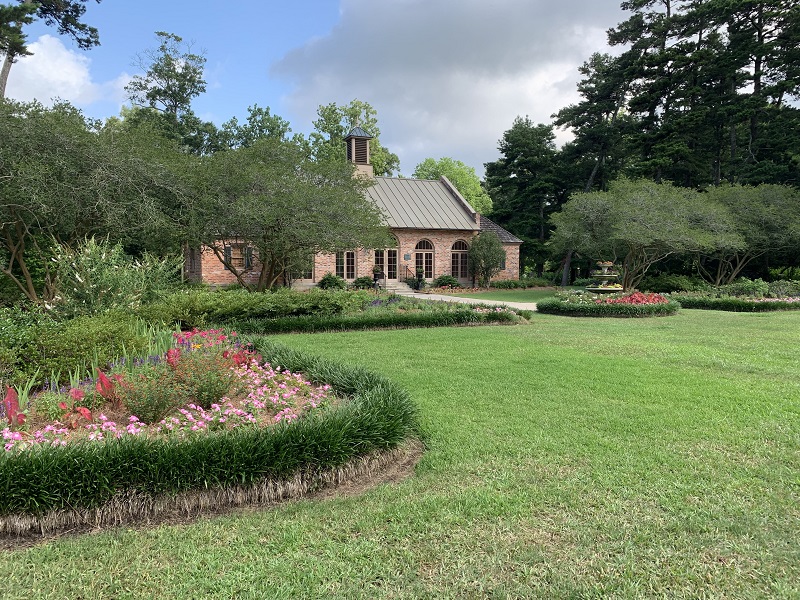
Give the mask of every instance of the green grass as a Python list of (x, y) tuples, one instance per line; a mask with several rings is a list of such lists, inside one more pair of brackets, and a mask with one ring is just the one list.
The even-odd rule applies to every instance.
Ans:
[(454, 296), (511, 302), (537, 302), (545, 298), (553, 297), (559, 288), (537, 289), (513, 289), (509, 290), (491, 289), (486, 291), (457, 293), (457, 291), (453, 293)]
[(429, 449), (410, 480), (373, 489), (362, 496), (322, 501), (302, 500), (264, 511), (249, 511), (185, 525), (139, 530), (123, 529), (49, 542), (38, 547), (0, 555), (2, 598), (289, 598), (569, 598), (648, 597), (800, 598), (800, 369), (800, 315), (793, 313), (745, 314), (687, 310), (670, 319), (575, 319), (537, 314), (527, 326), (410, 330), (283, 336), (278, 339), (300, 349), (377, 370), (406, 387), (419, 404)]

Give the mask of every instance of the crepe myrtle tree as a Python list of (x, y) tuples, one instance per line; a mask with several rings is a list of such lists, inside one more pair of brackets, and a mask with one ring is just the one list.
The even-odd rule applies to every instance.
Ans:
[(503, 262), (506, 257), (501, 241), (495, 232), (488, 231), (480, 233), (473, 241), (468, 251), (468, 269), (473, 281), (477, 280), (481, 287), (488, 287), (491, 278), (501, 271)]
[(647, 180), (631, 180), (623, 179), (611, 183), (609, 190), (575, 194), (568, 200), (561, 211), (551, 216), (555, 227), (551, 242), (554, 252), (560, 253), (570, 248), (587, 257), (621, 262), (623, 273), (622, 285), (626, 289), (635, 289), (652, 265), (671, 256), (739, 249), (744, 248), (744, 240), (737, 231), (730, 213), (725, 207), (709, 198), (704, 198), (695, 190)]
[[(315, 253), (360, 248), (379, 248), (388, 245), (388, 229), (383, 225), (380, 210), (366, 197), (365, 188), (372, 183), (353, 176), (354, 167), (341, 156), (312, 158), (301, 141), (269, 137), (257, 140), (249, 146), (218, 153), (202, 159), (195, 175), (197, 195), (193, 202), (193, 224), (189, 240), (208, 246), (245, 289), (262, 292), (286, 281), (289, 274)], [(236, 264), (224, 250), (232, 242), (252, 250), (252, 259)], [(257, 283), (249, 284), (245, 275), (250, 268), (258, 269)]]

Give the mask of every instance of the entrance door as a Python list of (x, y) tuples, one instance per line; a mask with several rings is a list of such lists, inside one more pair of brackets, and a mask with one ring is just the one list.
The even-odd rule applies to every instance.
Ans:
[(416, 270), (422, 269), (424, 278), (429, 279), (433, 278), (434, 265), (433, 262), (433, 246), (431, 242), (427, 240), (422, 240), (416, 245), (415, 252), (415, 266)]

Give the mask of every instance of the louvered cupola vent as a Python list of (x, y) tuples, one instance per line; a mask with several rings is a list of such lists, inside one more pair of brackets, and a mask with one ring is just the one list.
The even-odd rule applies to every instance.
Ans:
[(358, 171), (372, 177), (372, 168), (370, 163), (369, 140), (373, 138), (361, 128), (357, 126), (353, 128), (345, 139), (347, 151), (347, 159), (356, 165)]

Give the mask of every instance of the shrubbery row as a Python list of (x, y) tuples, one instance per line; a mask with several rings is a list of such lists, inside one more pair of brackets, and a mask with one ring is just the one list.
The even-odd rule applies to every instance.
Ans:
[(23, 514), (41, 515), (54, 510), (98, 507), (121, 495), (134, 494), (153, 496), (189, 490), (254, 484), (265, 479), (286, 479), (301, 471), (339, 467), (356, 457), (396, 447), (405, 440), (420, 434), (417, 410), (406, 391), (384, 377), (362, 368), (346, 366), (258, 339), (255, 347), (268, 361), (285, 369), (303, 372), (313, 381), (326, 383), (347, 400), (287, 425), (280, 424), (267, 428), (247, 428), (197, 435), (186, 439), (133, 437), (101, 443), (76, 443), (65, 446), (43, 446), (0, 455), (0, 515)]
[(378, 313), (364, 313), (352, 315), (311, 316), (291, 317), (276, 319), (243, 319), (227, 324), (232, 328), (241, 333), (261, 334), (304, 333), (391, 328), (407, 328), (438, 327), (485, 323), (508, 323), (517, 322), (520, 316), (529, 318), (533, 312), (527, 311), (521, 315), (517, 312), (506, 310), (502, 311), (476, 312), (474, 308), (464, 307), (457, 310), (445, 311)]
[(179, 323), (183, 328), (206, 327), (212, 324), (224, 325), (244, 319), (256, 318), (273, 319), (291, 316), (310, 315), (332, 315), (364, 308), (375, 297), (366, 292), (355, 292), (313, 289), (303, 293), (282, 288), (273, 292), (256, 294), (241, 290), (216, 291), (190, 290), (176, 293), (141, 309), (140, 314), (151, 322), (170, 324)]
[(787, 310), (800, 310), (800, 301), (782, 301), (778, 299), (761, 300), (735, 297), (716, 297), (700, 293), (678, 293), (670, 295), (671, 299), (680, 303), (681, 307), (688, 309), (695, 309), (716, 310), (736, 312), (765, 312)]
[(674, 315), (679, 309), (681, 305), (674, 301), (670, 301), (666, 303), (650, 304), (608, 304), (604, 303), (596, 304), (592, 303), (572, 304), (565, 302), (558, 298), (548, 298), (537, 302), (537, 311), (544, 314), (550, 314), (580, 317), (625, 317), (629, 318), (663, 316)]

